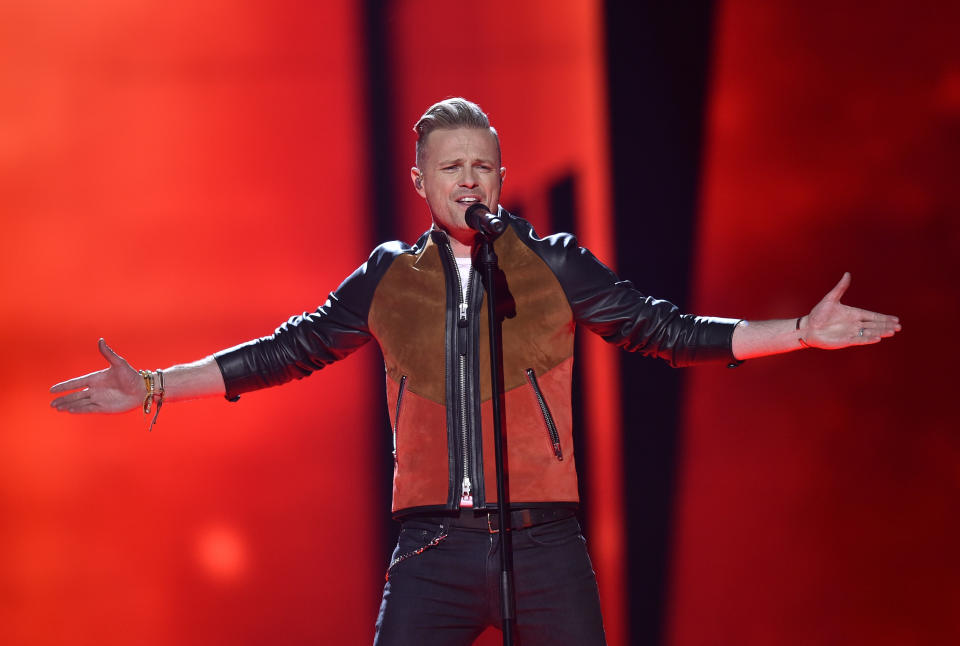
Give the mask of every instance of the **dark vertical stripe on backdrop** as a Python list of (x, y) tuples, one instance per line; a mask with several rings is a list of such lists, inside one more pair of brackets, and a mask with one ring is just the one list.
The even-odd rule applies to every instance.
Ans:
[[(712, 17), (710, 2), (662, 3), (643, 1), (634, 3), (607, 2), (606, 11), (608, 77), (610, 94), (613, 201), (616, 216), (618, 273), (646, 293), (672, 300), (684, 309), (688, 296), (696, 232), (696, 214)], [(628, 545), (629, 633), (633, 644), (662, 644), (669, 577), (671, 534), (683, 374), (661, 363), (625, 355), (621, 360), (625, 475), (625, 516)]]
[[(395, 124), (389, 70), (387, 11), (389, 0), (365, 0), (363, 22), (366, 55), (367, 127), (367, 158), (372, 165), (376, 160), (396, 160), (393, 148)], [(380, 560), (386, 565), (399, 533), (399, 525), (392, 520), (389, 513), (392, 494), (392, 478), (393, 468), (389, 415), (384, 406), (381, 412), (382, 420), (375, 432), (376, 457), (372, 456), (371, 467), (375, 471), (377, 499), (369, 502), (370, 512), (382, 520)], [(370, 229), (371, 249), (382, 242), (397, 239), (398, 226), (394, 218), (400, 187), (395, 178), (402, 176), (392, 172), (381, 172), (369, 186), (371, 193), (369, 201), (371, 212), (366, 220)], [(383, 375), (383, 362), (381, 352), (370, 353), (370, 361), (378, 364), (370, 370), (373, 375)], [(375, 392), (383, 392), (382, 378), (371, 385)]]

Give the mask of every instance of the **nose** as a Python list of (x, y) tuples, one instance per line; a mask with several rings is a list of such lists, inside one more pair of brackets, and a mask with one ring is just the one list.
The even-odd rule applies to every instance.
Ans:
[(464, 170), (459, 183), (460, 186), (466, 188), (475, 188), (478, 184), (475, 171), (473, 168), (467, 165)]

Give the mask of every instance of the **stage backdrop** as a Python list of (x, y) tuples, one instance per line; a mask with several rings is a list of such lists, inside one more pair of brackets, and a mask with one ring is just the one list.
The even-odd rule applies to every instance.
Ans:
[(690, 370), (686, 402), (686, 432), (681, 460), (668, 643), (675, 645), (921, 644), (943, 646), (960, 643), (960, 516), (958, 512), (960, 449), (954, 375), (959, 360), (954, 327), (960, 313), (960, 235), (957, 149), (960, 144), (960, 50), (955, 39), (960, 10), (956, 3), (895, 3), (725, 2), (715, 16), (712, 92), (708, 116), (694, 310), (755, 318), (800, 316), (849, 270), (854, 278), (845, 301), (902, 317), (904, 333), (881, 345), (832, 353), (813, 351), (750, 362), (719, 377), (705, 370)]
[(218, 399), (165, 405), (151, 434), (140, 412), (113, 417), (60, 415), (48, 408), (46, 389), (54, 382), (104, 367), (95, 345), (101, 335), (137, 368), (156, 368), (193, 359), (271, 331), (290, 315), (312, 309), (369, 254), (365, 198), (371, 177), (363, 146), (362, 35), (354, 2), (326, 2), (307, 9), (283, 3), (169, 3), (150, 1), (133, 3), (5, 3), (0, 26), (0, 185), (3, 216), (0, 332), (5, 353), (0, 402), (0, 643), (9, 644), (369, 643), (379, 598), (383, 563), (372, 558), (385, 501), (371, 502), (371, 453), (388, 449), (386, 430), (372, 427), (383, 395), (370, 387), (369, 361), (354, 360), (286, 388), (245, 395), (234, 405)]

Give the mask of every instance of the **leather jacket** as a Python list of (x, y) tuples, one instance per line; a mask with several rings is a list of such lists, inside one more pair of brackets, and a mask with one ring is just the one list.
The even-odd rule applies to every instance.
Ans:
[[(462, 297), (459, 273), (445, 232), (431, 229), (412, 246), (395, 241), (378, 246), (365, 263), (347, 278), (315, 312), (292, 317), (271, 335), (215, 354), (225, 381), (227, 398), (235, 402), (240, 393), (301, 378), (351, 353), (373, 337), (380, 344), (386, 367), (386, 390), (394, 443), (393, 515), (496, 506), (492, 411), (485, 290), (476, 268), (471, 269), (466, 301)], [(730, 347), (736, 320), (682, 315), (673, 304), (641, 294), (577, 244), (575, 236), (563, 233), (540, 239), (527, 221), (500, 210), (510, 226), (494, 243), (501, 273), (499, 313), (502, 317), (506, 451), (512, 507), (576, 506), (578, 498), (572, 442), (571, 385), (575, 325), (581, 324), (621, 348), (663, 358), (676, 367), (711, 361), (735, 362)]]

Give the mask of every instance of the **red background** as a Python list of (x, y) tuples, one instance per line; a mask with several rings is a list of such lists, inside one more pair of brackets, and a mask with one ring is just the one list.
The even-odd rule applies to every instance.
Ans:
[(901, 317), (905, 331), (888, 343), (836, 353), (813, 351), (750, 362), (729, 374), (689, 370), (675, 537), (669, 639), (670, 644), (954, 644), (960, 642), (960, 514), (960, 418), (955, 411), (955, 373), (960, 357), (951, 328), (959, 313), (960, 237), (957, 148), (960, 143), (960, 60), (954, 27), (960, 23), (959, 5), (929, 2), (908, 7), (895, 3), (761, 3), (729, 2), (717, 12), (698, 247), (695, 310), (764, 318), (803, 313), (849, 269), (854, 278), (845, 301)]
[[(101, 335), (138, 368), (188, 361), (270, 331), (289, 315), (315, 308), (372, 248), (369, 192), (388, 175), (403, 186), (413, 159), (412, 123), (430, 102), (459, 93), (481, 102), (501, 132), (507, 175), (504, 203), (522, 202), (535, 225), (546, 226), (544, 186), (567, 173), (578, 178), (577, 230), (584, 243), (613, 265), (612, 235), (642, 235), (642, 200), (635, 213), (610, 213), (606, 92), (600, 3), (499, 2), (447, 7), (420, 1), (390, 3), (385, 19), (395, 104), (380, 106), (397, 126), (389, 159), (370, 153), (362, 16), (358, 3), (205, 3), (197, 7), (156, 2), (75, 4), (53, 1), (0, 7), (0, 330), (6, 355), (0, 385), (0, 643), (18, 644), (369, 643), (382, 583), (381, 518), (390, 507), (374, 493), (373, 454), (390, 449), (380, 418), (382, 374), (371, 349), (306, 381), (246, 396), (233, 406), (216, 399), (167, 406), (150, 435), (140, 415), (69, 417), (46, 409), (49, 384), (102, 366), (94, 342)], [(847, 301), (902, 316), (905, 333), (878, 347), (835, 353), (811, 352), (750, 362), (736, 371), (689, 370), (667, 632), (671, 644), (950, 644), (960, 639), (957, 417), (951, 406), (959, 247), (956, 149), (960, 143), (960, 57), (951, 41), (960, 13), (944, 4), (872, 5), (869, 15), (855, 5), (729, 2), (716, 9), (694, 292), (697, 312), (757, 318), (800, 315), (848, 269), (855, 277)], [(595, 377), (585, 385), (591, 437), (591, 543), (611, 645), (627, 643), (621, 561), (630, 544), (616, 518), (625, 481), (616, 458), (620, 433), (613, 353), (592, 346), (580, 358)], [(423, 206), (409, 189), (394, 213), (402, 237), (410, 241), (429, 224)]]
[(383, 565), (373, 560), (375, 513), (356, 504), (369, 497), (370, 479), (363, 476), (375, 442), (370, 430), (382, 394), (364, 389), (369, 362), (353, 361), (312, 380), (248, 396), (235, 405), (216, 399), (166, 406), (151, 434), (140, 413), (111, 417), (69, 417), (43, 408), (49, 384), (103, 366), (94, 344), (100, 335), (137, 367), (160, 367), (197, 358), (269, 331), (289, 315), (313, 308), (370, 252), (365, 230), (354, 223), (363, 211), (367, 163), (357, 148), (363, 99), (355, 68), (362, 54), (352, 2), (328, 3), (307, 12), (280, 5), (50, 2), (6, 8), (3, 42), (3, 323), (7, 367), (1, 392), (3, 413), (0, 641), (7, 644), (111, 644), (302, 643), (320, 635), (334, 643), (369, 642)]

